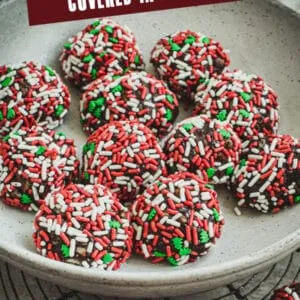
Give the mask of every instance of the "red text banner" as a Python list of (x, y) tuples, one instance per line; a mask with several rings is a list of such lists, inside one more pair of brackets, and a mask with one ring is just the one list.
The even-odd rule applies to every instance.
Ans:
[(28, 7), (29, 21), (30, 25), (34, 25), (67, 21), (91, 18), (95, 18), (109, 16), (126, 14), (143, 12), (168, 9), (202, 5), (209, 4), (214, 4), (235, 1), (237, 0), (27, 0)]

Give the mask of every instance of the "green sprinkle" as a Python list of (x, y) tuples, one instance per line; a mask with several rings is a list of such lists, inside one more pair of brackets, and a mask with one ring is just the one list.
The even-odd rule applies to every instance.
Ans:
[(214, 218), (216, 222), (219, 222), (220, 220), (220, 215), (216, 209), (214, 208), (212, 209)]
[(59, 132), (56, 134), (60, 137), (65, 137), (66, 139), (66, 137), (65, 133), (61, 132)]
[(50, 76), (55, 76), (55, 73), (53, 69), (47, 66), (45, 66), (45, 68), (48, 72)]
[(3, 119), (3, 114), (1, 110), (0, 112), (0, 121), (4, 120)]
[(97, 69), (93, 68), (92, 67), (91, 74), (92, 78), (94, 81), (97, 77)]
[(120, 78), (123, 77), (119, 75), (115, 75), (111, 77), (115, 80)]
[(114, 31), (113, 27), (108, 25), (108, 26), (105, 27), (105, 31), (109, 33), (110, 34), (112, 34)]
[(155, 257), (166, 257), (166, 254), (162, 252), (157, 251), (153, 251), (155, 252), (153, 253)]
[(149, 213), (148, 217), (148, 221), (150, 221), (155, 217), (157, 213), (155, 209), (156, 208), (152, 208)]
[(120, 92), (120, 94), (123, 90), (122, 84), (121, 86), (120, 84), (118, 85), (112, 89), (112, 93), (115, 93), (113, 94)]
[(181, 49), (181, 47), (175, 43), (173, 43), (171, 48), (173, 52), (174, 51), (180, 51)]
[(95, 35), (99, 34), (100, 31), (97, 29), (92, 29), (89, 33), (93, 35)]
[(209, 44), (211, 40), (209, 39), (211, 38), (205, 37), (204, 36), (201, 40), (202, 43), (205, 44)]
[(61, 105), (61, 104), (57, 106), (55, 110), (55, 115), (58, 117), (63, 113), (65, 109), (63, 105)]
[(203, 77), (199, 79), (199, 83), (205, 83), (206, 79), (207, 78)]
[(180, 250), (182, 247), (183, 249), (183, 239), (179, 237), (176, 237), (172, 239), (172, 243), (175, 248), (175, 249)]
[(120, 222), (116, 221), (117, 220), (113, 220), (109, 222), (110, 227), (112, 228), (119, 229), (121, 226)]
[(110, 39), (109, 37), (109, 41), (111, 41), (113, 43), (117, 43), (120, 41), (116, 38), (111, 37)]
[(83, 148), (83, 152), (86, 153), (89, 151), (89, 144), (88, 143), (84, 145)]
[(239, 112), (241, 116), (245, 118), (249, 118), (250, 114), (249, 112), (243, 109), (242, 108)]
[(23, 193), (25, 194), (22, 194), (20, 200), (22, 204), (29, 204), (33, 202), (32, 198), (27, 194)]
[(92, 153), (93, 154), (94, 154), (96, 145), (94, 144), (96, 143), (90, 143), (89, 145), (89, 149)]
[(190, 123), (187, 123), (182, 126), (187, 132), (191, 131), (194, 126), (194, 125)]
[(172, 165), (171, 167), (170, 165), (170, 169), (172, 173), (173, 173), (177, 172), (177, 168), (176, 165)]
[(221, 110), (217, 115), (217, 119), (221, 121), (225, 121), (227, 117), (227, 112), (224, 108), (224, 110)]
[(207, 231), (203, 230), (201, 230), (199, 235), (200, 241), (203, 245), (204, 244), (208, 242), (210, 238), (209, 239), (209, 235)]
[(89, 54), (83, 58), (82, 61), (87, 63), (91, 61), (93, 59), (93, 55), (91, 54)]
[(214, 190), (215, 189), (213, 185), (209, 184), (206, 184), (205, 186), (206, 188)]
[(69, 42), (64, 44), (64, 48), (68, 50), (71, 50), (72, 47), (72, 43)]
[(84, 179), (87, 181), (89, 181), (90, 178), (90, 174), (88, 172), (84, 172)]
[(102, 257), (102, 261), (106, 264), (107, 264), (113, 261), (113, 258), (111, 254), (108, 253), (106, 254)]
[(295, 197), (295, 201), (296, 203), (300, 203), (300, 195), (299, 195)]
[(194, 43), (196, 40), (197, 39), (193, 36), (192, 35), (188, 36), (188, 38), (183, 42), (186, 44), (190, 44), (190, 45)]
[(135, 64), (139, 64), (140, 62), (140, 56), (138, 55), (136, 55), (134, 60)]
[(231, 137), (230, 131), (229, 133), (228, 131), (224, 129), (220, 129), (220, 131), (219, 131), (223, 138), (228, 139)]
[(206, 171), (206, 172), (208, 176), (208, 178), (212, 178), (214, 175), (216, 171), (214, 168), (208, 168)]
[(229, 176), (233, 174), (234, 170), (234, 168), (232, 167), (228, 167), (225, 172), (226, 175)]
[(8, 120), (12, 120), (15, 116), (15, 112), (11, 107), (9, 110), (8, 108), (7, 114), (7, 118)]
[(179, 252), (180, 256), (184, 256), (188, 255), (192, 252), (191, 249), (185, 247), (179, 250)]
[(37, 155), (41, 155), (44, 154), (45, 150), (46, 152), (46, 147), (42, 146), (40, 146), (36, 152), (35, 154)]
[(6, 142), (10, 139), (10, 135), (6, 135), (2, 140), (5, 142)]
[(91, 24), (93, 27), (97, 27), (98, 26), (101, 24), (101, 21), (98, 20), (96, 21)]
[(174, 97), (172, 95), (168, 94), (166, 96), (167, 101), (172, 104), (174, 101)]
[(97, 119), (101, 119), (102, 114), (102, 110), (101, 107), (99, 107), (95, 109), (93, 113), (93, 114)]
[(168, 262), (172, 265), (175, 266), (179, 265), (178, 264), (175, 258), (171, 257), (167, 257)]
[(241, 92), (240, 95), (243, 99), (245, 102), (249, 102), (252, 98), (252, 94), (251, 93)]
[[(105, 98), (101, 97), (91, 101), (90, 102), (88, 106), (88, 111), (91, 113), (95, 112), (94, 113), (95, 116), (100, 118), (101, 116), (102, 111), (101, 108), (105, 103)], [(97, 109), (97, 113), (96, 111)]]
[(125, 70), (124, 68), (123, 74), (125, 74), (130, 71), (130, 68), (128, 66)]
[(107, 53), (108, 52), (104, 51), (99, 54), (99, 55), (101, 58), (105, 56)]
[(95, 149), (95, 143), (88, 143), (83, 146), (83, 151), (85, 154), (90, 151), (92, 152), (92, 155), (94, 153)]
[(88, 106), (88, 110), (90, 113), (94, 111), (95, 110), (97, 106), (95, 101), (91, 100), (93, 101), (90, 101)]
[(62, 244), (61, 247), (61, 251), (63, 256), (66, 258), (70, 256), (70, 246), (69, 248), (66, 244)]
[(106, 101), (104, 97), (99, 97), (101, 98), (97, 98), (95, 101), (96, 105), (101, 107), (102, 106), (104, 105)]
[(12, 83), (13, 79), (12, 77), (8, 77), (6, 78), (0, 83), (2, 87), (6, 87), (10, 85)]
[(169, 43), (171, 46), (172, 51), (180, 51), (181, 49), (181, 48), (178, 44), (174, 43), (175, 42), (171, 39), (169, 39)]
[(167, 108), (166, 111), (165, 118), (169, 121), (171, 121), (173, 117), (173, 114), (171, 110)]
[(159, 187), (163, 184), (161, 182), (157, 182), (157, 186)]
[(239, 163), (240, 168), (244, 167), (245, 165), (246, 167), (247, 161), (246, 159), (241, 159), (240, 164)]

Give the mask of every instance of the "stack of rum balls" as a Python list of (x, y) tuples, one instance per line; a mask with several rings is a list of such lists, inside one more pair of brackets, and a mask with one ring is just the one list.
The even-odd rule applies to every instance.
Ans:
[[(156, 76), (146, 73), (143, 58), (132, 32), (111, 20), (101, 19), (89, 25), (65, 43), (60, 60), (64, 76), (81, 90), (80, 109), (81, 125), (88, 138), (83, 148), (82, 167), (73, 140), (53, 130), (61, 124), (69, 109), (71, 100), (68, 89), (53, 68), (33, 62), (25, 62), (18, 65), (0, 67), (0, 118), (1, 150), (0, 197), (4, 203), (26, 211), (35, 211), (33, 239), (38, 253), (48, 258), (89, 268), (116, 271), (134, 252), (155, 263), (166, 262), (174, 266), (189, 263), (206, 254), (220, 236), (224, 220), (214, 186), (224, 184), (236, 193), (237, 201), (236, 213), (240, 214), (239, 206), (253, 207), (263, 213), (279, 211), (300, 201), (300, 149), (298, 140), (288, 135), (277, 135), (279, 121), (277, 96), (262, 78), (236, 70), (232, 72), (227, 69), (230, 61), (227, 53), (219, 43), (208, 37), (188, 30), (164, 37), (155, 46), (151, 55), (151, 61), (156, 71)], [(175, 125), (182, 103), (193, 108), (193, 115)]]

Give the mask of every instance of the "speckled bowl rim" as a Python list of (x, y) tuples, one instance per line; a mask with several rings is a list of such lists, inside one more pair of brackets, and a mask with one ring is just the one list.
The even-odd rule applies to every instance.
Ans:
[(17, 246), (9, 245), (0, 240), (0, 257), (14, 265), (24, 269), (29, 269), (39, 271), (42, 273), (51, 272), (51, 274), (57, 274), (69, 279), (77, 279), (80, 273), (80, 281), (96, 282), (114, 286), (118, 285), (123, 286), (130, 285), (131, 287), (136, 286), (160, 286), (190, 283), (213, 280), (219, 277), (226, 278), (226, 275), (231, 275), (246, 272), (250, 274), (252, 269), (256, 271), (265, 268), (275, 262), (295, 251), (300, 245), (300, 229), (290, 234), (282, 240), (252, 254), (244, 256), (240, 258), (218, 264), (214, 266), (197, 267), (183, 270), (179, 267), (155, 271), (147, 272), (142, 271), (137, 274), (129, 271), (122, 271), (122, 267), (119, 271), (107, 271), (92, 269), (88, 269), (81, 267), (55, 261), (44, 257), (29, 250), (25, 250)]

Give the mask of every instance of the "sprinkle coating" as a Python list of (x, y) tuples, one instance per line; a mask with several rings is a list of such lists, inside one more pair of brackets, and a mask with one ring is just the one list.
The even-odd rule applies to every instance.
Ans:
[(230, 123), (235, 131), (242, 140), (247, 140), (253, 136), (262, 137), (278, 133), (279, 120), (277, 96), (273, 90), (259, 76), (246, 74), (241, 71), (237, 70), (233, 72), (226, 72), (218, 76), (212, 78), (199, 86), (196, 93), (195, 98), (196, 106), (193, 115), (204, 114), (221, 121)]
[(62, 82), (58, 74), (51, 68), (31, 61), (13, 65), (8, 65), (0, 66), (0, 136), (3, 137), (13, 130), (17, 130), (21, 127), (41, 126), (46, 129), (53, 129), (62, 124), (64, 118), (68, 112), (71, 100), (69, 90)]
[(85, 183), (93, 184), (97, 183), (102, 184), (110, 188), (122, 202), (132, 202), (135, 198), (146, 186), (154, 181), (161, 176), (166, 175), (165, 156), (156, 138), (150, 129), (134, 120), (135, 121), (117, 121), (109, 123), (101, 127), (90, 136), (83, 148), (83, 179)]
[(142, 56), (136, 44), (136, 40), (131, 31), (127, 28), (123, 27), (109, 19), (100, 19), (89, 25), (76, 35), (69, 39), (68, 43), (65, 44), (60, 59), (66, 78), (70, 80), (77, 86), (82, 87), (94, 80), (108, 74), (116, 74), (120, 75), (125, 73), (129, 70), (144, 70), (144, 64)]
[(289, 286), (285, 286), (280, 289), (277, 289), (272, 296), (270, 300), (300, 300), (300, 283), (294, 283)]
[(79, 174), (79, 162), (73, 140), (68, 138), (62, 133), (56, 133), (51, 130), (45, 130), (40, 127), (29, 128), (23, 128), (5, 137), (1, 145), (2, 150), (1, 153), (3, 164), (0, 174), (0, 197), (5, 204), (16, 207), (23, 210), (36, 211), (48, 193), (78, 179)]
[(111, 76), (109, 80), (108, 76), (93, 83), (85, 90), (81, 97), (81, 119), (84, 131), (88, 134), (92, 133), (99, 127), (111, 121), (120, 120), (137, 120), (151, 129), (159, 137), (165, 136), (172, 128), (173, 123), (178, 115), (178, 102), (175, 94), (168, 89), (162, 81), (156, 79), (151, 75), (144, 72), (132, 72), (123, 76)]
[(216, 184), (227, 183), (232, 174), (234, 169), (239, 163), (242, 143), (238, 137), (234, 132), (230, 124), (222, 124), (216, 120), (212, 120), (204, 115), (186, 119), (177, 124), (168, 137), (164, 147), (164, 151), (167, 156), (167, 166), (170, 173), (181, 171), (186, 171), (194, 173), (204, 180)]
[(211, 247), (220, 236), (222, 227), (224, 223), (224, 219), (220, 210), (216, 192), (207, 186), (206, 182), (201, 180), (194, 174), (186, 172), (179, 172), (168, 177), (162, 177), (154, 183), (148, 186), (146, 190), (142, 194), (138, 196), (131, 209), (133, 219), (132, 223), (134, 231), (134, 250), (146, 259), (150, 259), (154, 263), (159, 263), (163, 261), (169, 262), (172, 266), (178, 266), (194, 261), (200, 256), (206, 255)]
[(219, 43), (210, 38), (198, 33), (187, 30), (164, 37), (158, 41), (151, 53), (151, 61), (159, 77), (167, 82), (171, 90), (176, 93), (179, 99), (186, 100), (190, 99), (192, 95), (195, 91), (198, 84), (210, 77), (216, 73), (221, 73), (230, 62), (229, 57)]
[(240, 165), (236, 167), (231, 182), (232, 188), (236, 193), (238, 201), (238, 206), (242, 206), (254, 208), (263, 213), (271, 212), (276, 213), (288, 206), (292, 206), (300, 202), (300, 145), (299, 140), (288, 135), (277, 135), (258, 140), (255, 137), (244, 144), (244, 148)]
[(36, 215), (34, 225), (35, 230), (33, 237), (38, 253), (51, 259), (81, 266), (88, 268), (95, 268), (105, 270), (116, 270), (130, 257), (132, 249), (132, 228), (130, 224), (130, 215), (128, 210), (119, 202), (114, 194), (106, 187), (99, 185), (91, 185), (71, 184), (47, 195), (44, 203)]

